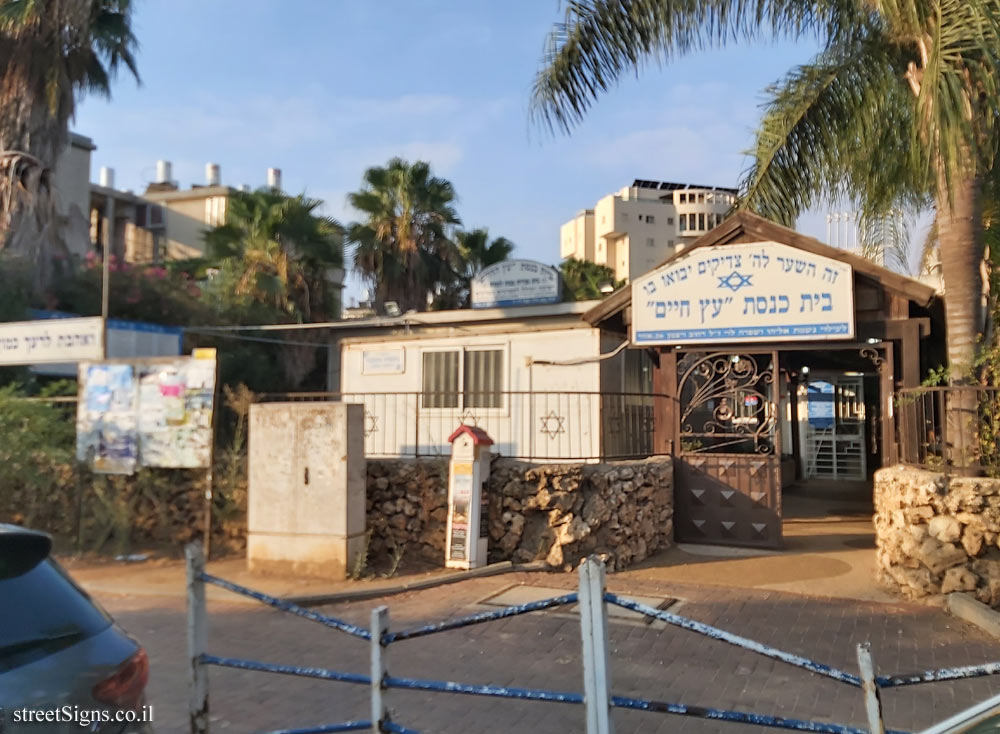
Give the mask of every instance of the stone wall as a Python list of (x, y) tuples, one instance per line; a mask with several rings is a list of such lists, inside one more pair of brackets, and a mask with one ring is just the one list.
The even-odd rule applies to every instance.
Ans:
[(878, 574), (883, 582), (910, 597), (916, 597), (960, 591), (972, 592), (981, 602), (1000, 607), (1000, 480), (983, 478), (950, 478), (940, 473), (900, 466), (876, 471), (874, 492)]
[[(507, 459), (495, 459), (492, 464), (489, 485), (489, 561), (511, 560), (517, 563), (544, 560), (554, 567), (568, 569), (589, 554), (603, 555), (610, 569), (622, 569), (671, 544), (673, 512), (672, 465), (669, 459), (603, 464), (530, 464)], [(440, 459), (414, 460), (369, 460), (367, 474), (367, 521), (372, 534), (368, 553), (373, 559), (402, 547), (443, 563), (447, 514), (447, 461)]]

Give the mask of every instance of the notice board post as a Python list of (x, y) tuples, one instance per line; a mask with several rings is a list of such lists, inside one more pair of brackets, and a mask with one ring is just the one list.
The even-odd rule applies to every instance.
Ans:
[[(203, 545), (204, 555), (206, 560), (210, 559), (211, 548), (212, 512), (214, 497), (214, 478), (215, 450), (218, 410), (213, 410), (211, 422), (211, 439), (209, 443), (209, 454), (205, 480)], [(219, 394), (218, 388), (219, 382), (219, 370), (218, 361), (215, 357), (215, 349), (205, 350), (211, 353), (211, 358), (215, 363), (213, 385), (213, 405), (217, 405)]]
[(453, 449), (449, 472), (448, 511), (446, 541), (446, 567), (468, 569), (485, 566), (487, 561), (488, 529), (488, 499), (486, 495), (486, 485), (490, 471), (490, 447), (494, 441), (480, 428), (466, 425), (462, 425), (448, 437)]
[(130, 475), (141, 468), (205, 469), (205, 490), (205, 555), (209, 551), (213, 473), (215, 412), (218, 377), (217, 353), (215, 349), (195, 349), (191, 356), (79, 363), (79, 394), (77, 412), (77, 458), (99, 473)]

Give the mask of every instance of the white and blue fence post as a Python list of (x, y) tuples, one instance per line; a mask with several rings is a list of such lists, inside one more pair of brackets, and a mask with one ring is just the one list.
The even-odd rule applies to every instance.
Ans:
[(607, 611), (604, 598), (605, 588), (605, 565), (594, 557), (589, 557), (579, 566), (579, 602), (583, 659), (584, 687), (584, 699), (586, 714), (586, 734), (614, 734), (611, 719), (611, 680), (609, 658), (607, 624)]
[(870, 734), (885, 734), (881, 701), (879, 689), (875, 677), (874, 665), (871, 653), (870, 641), (857, 644), (857, 657), (865, 704), (865, 710), (869, 725)]
[(206, 667), (201, 661), (201, 656), (205, 653), (207, 644), (207, 615), (205, 585), (202, 578), (205, 568), (205, 559), (201, 544), (197, 541), (187, 545), (185, 549), (187, 576), (186, 582), (187, 596), (187, 647), (189, 663), (189, 720), (190, 734), (209, 734), (209, 708), (208, 675)]
[(373, 609), (371, 613), (370, 667), (370, 684), (371, 722), (373, 734), (377, 734), (388, 731), (385, 726), (389, 719), (384, 682), (386, 674), (386, 646), (381, 642), (389, 627), (389, 608), (383, 605)]

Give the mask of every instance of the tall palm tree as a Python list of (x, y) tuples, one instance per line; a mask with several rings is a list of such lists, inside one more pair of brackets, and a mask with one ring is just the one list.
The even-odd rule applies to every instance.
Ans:
[(376, 304), (382, 305), (389, 301), (396, 301), (402, 310), (426, 308), (428, 297), (449, 280), (456, 257), (455, 245), (449, 237), (451, 227), (460, 223), (453, 206), (456, 197), (452, 186), (447, 180), (432, 176), (429, 164), (419, 161), (412, 164), (394, 157), (383, 167), (371, 167), (364, 173), (362, 188), (348, 195), (348, 202), (363, 215), (363, 220), (349, 225), (347, 238), (354, 246), (354, 266), (373, 287)]
[(948, 355), (953, 381), (965, 381), (975, 358), (977, 338), (983, 327), (983, 244), (980, 212), (982, 177), (991, 170), (1000, 138), (997, 119), (1000, 108), (1000, 0), (626, 0), (579, 0), (568, 3), (565, 22), (556, 26), (534, 87), (534, 112), (545, 124), (568, 129), (580, 120), (596, 97), (613, 86), (624, 72), (641, 67), (649, 58), (669, 59), (690, 51), (733, 41), (766, 41), (781, 38), (818, 38), (823, 49), (810, 63), (797, 67), (767, 91), (768, 99), (752, 153), (752, 162), (742, 182), (742, 206), (788, 225), (810, 205), (846, 194), (873, 214), (934, 200), (937, 210), (946, 306)]
[(498, 237), (490, 240), (488, 229), (484, 228), (478, 228), (473, 230), (457, 232), (455, 238), (463, 271), (461, 276), (471, 279), (488, 267), (508, 259), (515, 246), (513, 242), (503, 237)]
[(453, 275), (451, 282), (443, 284), (434, 298), (433, 308), (438, 309), (468, 307), (470, 303), (472, 279), (486, 268), (508, 259), (516, 245), (505, 237), (490, 239), (488, 229), (478, 228), (473, 230), (455, 232), (454, 238), (456, 249), (455, 256), (456, 260), (452, 265)]
[(329, 271), (343, 268), (342, 228), (335, 220), (315, 213), (322, 202), (303, 195), (289, 196), (273, 189), (262, 188), (252, 192), (233, 192), (228, 199), (226, 223), (209, 230), (204, 235), (209, 258), (217, 260), (235, 281), (235, 294), (256, 302), (271, 305), (297, 318), (311, 320), (337, 317), (339, 310), (338, 294), (330, 293)]
[(68, 124), (81, 97), (86, 93), (109, 94), (112, 78), (123, 65), (138, 79), (134, 54), (137, 43), (131, 30), (132, 0), (0, 0), (0, 249), (34, 259), (37, 289), (47, 283), (53, 257), (67, 252), (57, 221), (51, 172), (68, 139)]

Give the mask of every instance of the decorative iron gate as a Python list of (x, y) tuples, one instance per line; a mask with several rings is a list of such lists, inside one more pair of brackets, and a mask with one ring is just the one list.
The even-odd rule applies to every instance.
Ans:
[(682, 352), (678, 362), (679, 427), (680, 450), (675, 459), (675, 539), (682, 542), (759, 547), (778, 547), (781, 543), (781, 499), (779, 398), (780, 388), (777, 354)]

